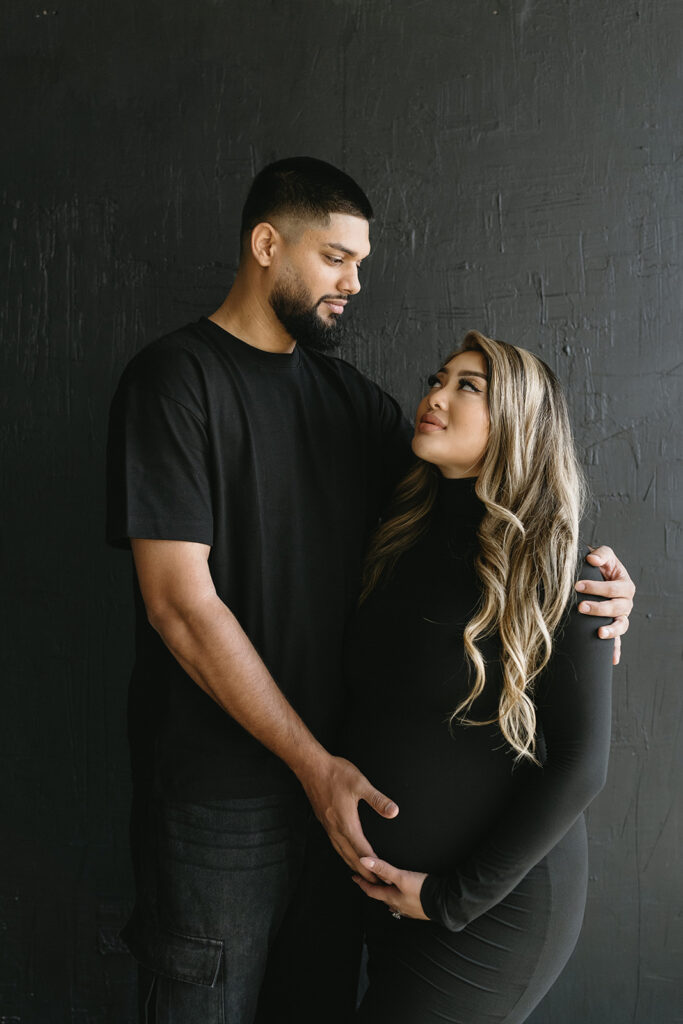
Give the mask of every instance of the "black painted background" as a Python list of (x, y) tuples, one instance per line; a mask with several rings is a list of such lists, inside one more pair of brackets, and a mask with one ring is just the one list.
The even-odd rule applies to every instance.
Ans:
[(595, 497), (596, 537), (613, 543), (640, 587), (616, 683), (613, 755), (608, 785), (590, 810), (591, 884), (584, 934), (566, 973), (533, 1018), (534, 1024), (664, 1024), (683, 1020), (683, 925), (681, 881), (681, 569), (683, 558), (681, 391), (682, 64), (683, 9), (677, 0), (422, 0), (314, 0), (58, 2), (58, 9), (4, 0), (2, 117), (5, 267), (0, 315), (2, 332), (3, 688), (0, 741), (3, 790), (0, 1022), (119, 1024), (133, 1020), (132, 966), (114, 938), (130, 899), (126, 828), (128, 785), (124, 722), (126, 678), (132, 654), (128, 559), (103, 547), (103, 453), (107, 404), (123, 364), (146, 340), (218, 306), (234, 273), (240, 205), (253, 172), (272, 158), (306, 152), (345, 166), (368, 189), (378, 214), (348, 357), (413, 408), (425, 374), (470, 326), (529, 347), (555, 366), (566, 385)]

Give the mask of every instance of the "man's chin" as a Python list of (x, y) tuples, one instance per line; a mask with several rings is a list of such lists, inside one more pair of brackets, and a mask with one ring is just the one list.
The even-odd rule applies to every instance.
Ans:
[(343, 340), (341, 331), (334, 329), (324, 332), (317, 332), (314, 334), (302, 335), (297, 339), (297, 343), (302, 347), (306, 349), (323, 353), (338, 349), (342, 344)]
[(320, 352), (326, 352), (338, 348), (343, 340), (343, 327), (339, 320), (338, 315), (333, 313), (325, 314), (317, 308), (302, 309), (292, 308), (292, 304), (282, 302), (278, 296), (271, 299), (271, 304), (278, 318), (292, 339), (301, 347)]
[(332, 313), (329, 318), (316, 314), (316, 322), (307, 324), (305, 329), (300, 331), (296, 340), (302, 347), (320, 352), (327, 352), (338, 348), (342, 345), (344, 338), (344, 332), (343, 325), (339, 323), (338, 318)]

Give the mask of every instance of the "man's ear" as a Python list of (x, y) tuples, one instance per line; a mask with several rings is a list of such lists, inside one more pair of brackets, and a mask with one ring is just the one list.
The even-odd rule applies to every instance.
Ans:
[(268, 222), (261, 222), (254, 227), (251, 233), (250, 245), (252, 254), (256, 261), (264, 268), (270, 266), (272, 263), (276, 247), (282, 242), (281, 235), (273, 225)]

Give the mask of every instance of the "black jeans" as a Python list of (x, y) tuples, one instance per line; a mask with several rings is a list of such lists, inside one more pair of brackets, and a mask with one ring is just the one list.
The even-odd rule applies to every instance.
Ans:
[(143, 1024), (277, 1024), (318, 1019), (341, 1024), (352, 1018), (361, 939), (349, 871), (334, 852), (303, 797), (297, 795), (228, 800), (206, 806), (156, 801), (151, 807), (141, 851), (136, 912), (122, 935), (140, 965), (140, 1019)]

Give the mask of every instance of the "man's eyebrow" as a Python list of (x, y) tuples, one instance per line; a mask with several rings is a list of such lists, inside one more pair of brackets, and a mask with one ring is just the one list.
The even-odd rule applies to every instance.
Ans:
[[(476, 376), (488, 381), (488, 374), (479, 371), (469, 370), (460, 370), (457, 375), (458, 377), (469, 376)], [(447, 376), (450, 374), (447, 368), (442, 366), (436, 373), (443, 373)]]
[[(331, 248), (338, 250), (352, 257), (356, 257), (357, 253), (340, 243), (334, 242), (328, 242), (324, 244)], [(366, 255), (363, 259), (370, 255), (370, 250)]]

